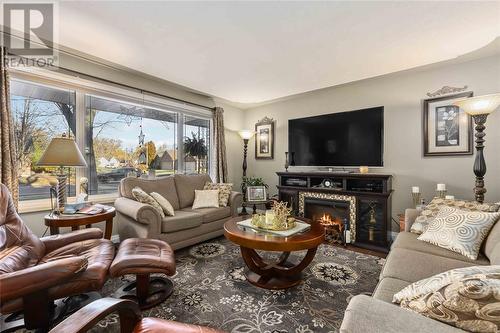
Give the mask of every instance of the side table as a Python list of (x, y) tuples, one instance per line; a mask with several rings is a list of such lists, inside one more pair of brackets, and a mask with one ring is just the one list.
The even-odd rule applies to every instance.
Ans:
[(90, 228), (92, 224), (101, 222), (106, 221), (105, 229), (104, 238), (111, 239), (113, 223), (113, 219), (116, 214), (115, 208), (113, 207), (106, 211), (106, 212), (94, 215), (86, 215), (82, 214), (68, 215), (59, 215), (49, 214), (44, 217), (45, 225), (49, 227), (51, 235), (59, 234), (59, 227), (71, 227), (72, 230), (78, 230), (80, 226), (85, 226), (86, 228)]

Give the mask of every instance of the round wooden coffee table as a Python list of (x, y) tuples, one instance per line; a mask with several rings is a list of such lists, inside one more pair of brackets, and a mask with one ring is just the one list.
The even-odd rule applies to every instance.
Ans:
[[(324, 227), (318, 223), (311, 224), (311, 228), (307, 231), (288, 237), (284, 237), (264, 232), (255, 231), (250, 228), (244, 228), (237, 225), (237, 222), (250, 218), (247, 216), (239, 216), (229, 220), (224, 224), (225, 237), (234, 243), (240, 245), (242, 256), (249, 270), (244, 274), (249, 282), (259, 287), (269, 289), (284, 289), (292, 287), (302, 282), (301, 276), (301, 272), (310, 264), (314, 257), (318, 246), (325, 240), (325, 234)], [(283, 252), (275, 262), (269, 262), (263, 259), (255, 250), (272, 251)], [(296, 263), (291, 263), (287, 261), (292, 251), (308, 250), (306, 254), (300, 262)]]

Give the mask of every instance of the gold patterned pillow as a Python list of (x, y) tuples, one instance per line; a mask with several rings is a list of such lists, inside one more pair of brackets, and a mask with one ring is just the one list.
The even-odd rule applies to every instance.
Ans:
[(496, 273), (477, 274), (465, 277), (449, 283), (434, 291), (425, 294), (412, 300), (405, 300), (401, 302), (400, 306), (428, 317), (445, 323), (467, 331), (476, 332), (499, 332), (500, 326), (500, 270)]
[(498, 203), (479, 203), (475, 201), (454, 200), (435, 197), (425, 208), (415, 220), (411, 227), (411, 233), (421, 234), (426, 231), (428, 226), (435, 218), (438, 213), (442, 207), (454, 207), (466, 211), (497, 212), (500, 207)]
[(500, 273), (500, 265), (486, 265), (484, 266), (475, 266), (459, 268), (446, 271), (424, 279), (420, 280), (409, 285), (394, 295), (393, 299), (393, 303), (399, 303), (416, 299), (430, 293), (438, 290), (454, 282), (469, 276), (480, 274)]
[(457, 208), (445, 206), (441, 208), (434, 220), (430, 223), (425, 232), (418, 237), (418, 239), (438, 246), (461, 254), (473, 260), (476, 260), (482, 243), (492, 227), (500, 217), (500, 212), (492, 213), (477, 211), (465, 211)]
[(146, 204), (150, 205), (156, 210), (157, 210), (161, 217), (164, 218), (165, 214), (162, 208), (156, 200), (151, 196), (139, 187), (136, 187), (132, 189), (132, 194), (136, 201)]
[(204, 186), (204, 190), (219, 190), (219, 206), (222, 207), (226, 207), (228, 204), (229, 200), (232, 190), (233, 184), (231, 183), (216, 183), (206, 182)]

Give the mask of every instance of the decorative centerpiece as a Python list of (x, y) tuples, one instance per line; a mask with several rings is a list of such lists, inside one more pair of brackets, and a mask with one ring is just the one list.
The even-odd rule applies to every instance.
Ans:
[(278, 201), (273, 203), (273, 206), (271, 210), (266, 211), (265, 215), (263, 214), (254, 214), (252, 217), (251, 222), (253, 226), (264, 229), (280, 231), (288, 230), (294, 228), (296, 225), (295, 219), (289, 215), (291, 214), (291, 209), (287, 207), (287, 203)]

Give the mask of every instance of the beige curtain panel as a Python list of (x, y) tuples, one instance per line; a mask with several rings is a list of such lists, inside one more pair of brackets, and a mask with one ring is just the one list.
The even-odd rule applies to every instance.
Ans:
[(0, 81), (0, 157), (0, 182), (6, 185), (12, 196), (17, 210), (19, 195), (19, 189), (17, 175), (17, 161), (15, 155), (16, 150), (14, 130), (13, 119), (10, 104), (10, 98), (9, 75), (6, 60), (6, 50), (4, 47), (0, 47), (0, 68), (1, 72)]
[(225, 140), (224, 123), (223, 116), (224, 110), (220, 107), (216, 107), (213, 112), (214, 115), (213, 120), (213, 127), (212, 132), (214, 137), (213, 141), (215, 145), (214, 156), (214, 164), (213, 177), (214, 181), (219, 182), (227, 182), (228, 177), (227, 164), (226, 149)]

